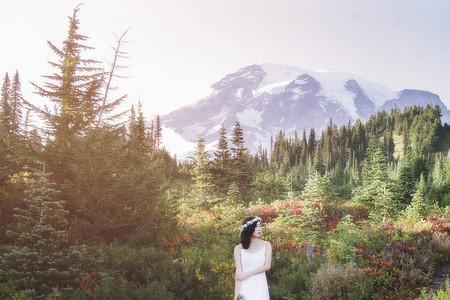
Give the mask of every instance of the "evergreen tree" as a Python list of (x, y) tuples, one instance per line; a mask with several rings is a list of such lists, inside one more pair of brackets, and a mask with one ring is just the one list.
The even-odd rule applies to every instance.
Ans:
[(155, 152), (159, 152), (162, 142), (162, 130), (161, 123), (159, 115), (156, 116), (156, 121), (154, 131), (154, 138), (155, 148)]
[(209, 166), (208, 154), (205, 150), (205, 140), (201, 137), (197, 142), (195, 151), (193, 175), (194, 181), (194, 191), (198, 198), (201, 204), (202, 203), (206, 202), (208, 197), (211, 196), (212, 186), (212, 180), (211, 176), (209, 172)]
[(87, 40), (87, 36), (81, 35), (79, 32), (78, 8), (76, 8), (69, 20), (69, 27), (67, 36), (63, 43), (63, 47), (59, 48), (51, 42), (48, 42), (49, 47), (58, 56), (58, 61), (49, 63), (57, 69), (56, 73), (45, 77), (50, 80), (42, 86), (32, 83), (36, 90), (37, 94), (49, 99), (54, 103), (57, 110), (56, 113), (35, 106), (27, 102), (27, 104), (40, 114), (47, 123), (51, 132), (54, 136), (57, 144), (64, 148), (70, 148), (76, 138), (80, 136), (93, 125), (94, 119), (93, 114), (100, 111), (99, 106), (102, 100), (99, 96), (103, 75), (97, 61), (92, 59), (87, 59), (82, 57), (83, 52), (92, 48), (83, 43)]
[(405, 205), (410, 203), (412, 195), (414, 192), (416, 179), (415, 178), (413, 168), (413, 159), (411, 155), (407, 155), (400, 163), (398, 179), (397, 180), (397, 188), (399, 195), (400, 201)]
[(244, 198), (249, 189), (251, 178), (250, 167), (248, 162), (247, 151), (244, 145), (244, 140), (243, 131), (238, 121), (236, 121), (233, 131), (231, 151), (232, 179), (238, 187), (241, 194)]
[[(50, 48), (56, 56), (56, 61), (49, 64), (55, 69), (50, 76), (44, 76), (47, 80), (41, 85), (33, 84), (38, 95), (49, 101), (54, 109), (50, 110), (46, 105), (41, 108), (26, 101), (23, 102), (42, 118), (48, 126), (44, 128), (47, 138), (42, 156), (48, 170), (52, 172), (52, 180), (56, 181), (66, 202), (65, 208), (71, 211), (69, 215), (72, 226), (71, 233), (78, 240), (99, 240), (92, 232), (97, 232), (110, 225), (112, 216), (119, 216), (129, 220), (131, 212), (123, 207), (127, 201), (137, 201), (138, 197), (131, 199), (130, 194), (119, 199), (119, 192), (114, 189), (122, 183), (117, 183), (119, 176), (119, 170), (130, 175), (131, 163), (121, 165), (129, 152), (127, 148), (124, 124), (118, 121), (124, 112), (116, 113), (116, 109), (124, 101), (125, 96), (110, 100), (107, 95), (110, 88), (109, 80), (114, 76), (114, 67), (108, 72), (103, 72), (98, 61), (84, 57), (91, 48), (86, 43), (88, 37), (79, 33), (78, 6), (69, 18), (68, 32), (60, 48), (48, 41)], [(134, 184), (139, 185), (142, 181), (137, 180)], [(119, 54), (115, 52), (114, 62)], [(141, 164), (140, 169), (148, 166)], [(151, 193), (147, 192), (147, 198)]]
[(129, 137), (130, 145), (130, 150), (135, 151), (141, 154), (145, 154), (148, 150), (148, 143), (146, 135), (145, 123), (145, 119), (143, 115), (141, 103), (139, 101), (138, 105), (138, 109), (137, 116), (133, 105), (131, 109), (130, 122), (129, 120), (130, 126), (130, 139)]
[(214, 153), (213, 165), (212, 169), (212, 173), (214, 180), (214, 184), (218, 192), (222, 194), (226, 194), (227, 193), (231, 178), (230, 177), (230, 160), (231, 156), (226, 135), (226, 130), (223, 123), (219, 133), (219, 137), (217, 149)]
[(324, 215), (323, 205), (324, 199), (329, 197), (330, 195), (328, 178), (320, 176), (319, 172), (313, 172), (310, 176), (305, 186), (302, 196), (304, 200), (304, 205), (302, 212), (300, 223), (301, 224), (302, 232), (309, 241), (316, 242), (323, 232), (324, 226), (324, 220), (323, 213)]
[(393, 188), (387, 173), (387, 164), (381, 148), (374, 136), (370, 140), (369, 145), (367, 149), (366, 158), (363, 164), (362, 171), (362, 179), (360, 184), (353, 192), (354, 200), (366, 204), (370, 207), (383, 210), (381, 213), (389, 212), (391, 207), (395, 207), (395, 198), (393, 192)]
[(320, 240), (321, 235), (323, 234), (324, 228), (324, 219), (321, 213), (319, 208), (315, 206), (310, 201), (305, 201), (304, 205), (300, 219), (300, 223), (302, 235), (304, 235), (307, 240), (311, 242), (316, 243)]
[(314, 155), (314, 162), (313, 160), (314, 171), (318, 172), (321, 175), (325, 174), (326, 170), (326, 167), (323, 160), (322, 153), (319, 148), (319, 145), (317, 145)]
[(333, 190), (331, 180), (328, 174), (321, 175), (317, 172), (312, 172), (307, 181), (304, 189), (302, 193), (302, 198), (309, 201), (315, 201), (321, 204), (317, 206), (322, 207), (322, 203), (325, 201), (334, 199), (335, 196)]
[(421, 220), (425, 215), (428, 208), (425, 198), (426, 189), (426, 185), (423, 174), (421, 175), (416, 187), (416, 191), (413, 196), (410, 205), (405, 209), (404, 214), (408, 219), (413, 220)]
[(308, 139), (308, 144), (307, 142), (308, 150), (308, 154), (311, 158), (314, 154), (314, 151), (316, 147), (316, 139), (315, 132), (314, 128), (311, 128), (310, 131)]
[(80, 263), (82, 262), (81, 253), (74, 248), (69, 248), (67, 212), (64, 208), (64, 201), (60, 199), (60, 195), (54, 183), (49, 181), (48, 174), (37, 172), (30, 174), (26, 179), (26, 186), (24, 204), (23, 208), (16, 208), (17, 228), (7, 233), (15, 240), (16, 248), (2, 256), (0, 260), (3, 261), (3, 267), (0, 271), (0, 282), (11, 281), (19, 288), (23, 290), (34, 290), (36, 299), (41, 299), (50, 293), (52, 288), (58, 287), (62, 291), (71, 289), (79, 285)]
[(240, 201), (240, 192), (238, 187), (233, 181), (228, 188), (227, 197), (227, 202), (234, 204), (238, 204)]
[(0, 128), (5, 136), (10, 134), (12, 130), (12, 110), (10, 100), (11, 89), (11, 85), (8, 73), (6, 73), (3, 82), (1, 92), (0, 123)]
[(22, 119), (22, 114), (23, 98), (21, 90), (21, 84), (18, 71), (16, 71), (12, 82), (10, 99), (11, 103), (11, 124), (13, 133), (17, 136), (20, 132), (20, 127)]
[(376, 189), (376, 193), (374, 197), (374, 208), (371, 212), (370, 215), (373, 220), (378, 221), (380, 220), (383, 221), (387, 218), (394, 217), (398, 209), (394, 193), (390, 185), (383, 183)]

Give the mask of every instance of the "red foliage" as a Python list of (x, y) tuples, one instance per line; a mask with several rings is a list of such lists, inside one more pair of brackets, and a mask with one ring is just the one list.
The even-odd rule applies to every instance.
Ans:
[(175, 242), (174, 242), (171, 240), (166, 238), (162, 238), (161, 241), (162, 245), (167, 249), (173, 251), (174, 251), (176, 247)]
[[(179, 233), (174, 236), (173, 246), (177, 248), (185, 247), (190, 245), (192, 241), (191, 240), (190, 236), (186, 234)], [(165, 242), (167, 245), (168, 246), (165, 246), (170, 248), (171, 244), (170, 240), (165, 240), (167, 241), (162, 241), (163, 245)]]
[(302, 247), (303, 246), (299, 243), (294, 241), (286, 241), (284, 242), (279, 242), (275, 244), (274, 245), (277, 250), (277, 251), (288, 252), (295, 250), (301, 249)]
[(264, 222), (268, 223), (272, 221), (278, 216), (278, 214), (273, 207), (269, 204), (259, 204), (261, 205), (256, 205), (248, 207), (251, 214), (260, 216), (263, 220)]
[(389, 236), (394, 233), (395, 229), (395, 227), (393, 223), (391, 222), (386, 222), (380, 225), (380, 226), (386, 236)]
[(379, 277), (382, 273), (375, 268), (371, 267), (365, 267), (367, 268), (363, 268), (363, 270), (368, 277), (373, 277), (371, 278)]
[(330, 231), (336, 228), (338, 223), (340, 222), (340, 219), (338, 215), (333, 215), (327, 215), (325, 219), (325, 225), (326, 231)]
[(358, 255), (364, 255), (366, 253), (366, 249), (364, 247), (358, 246), (359, 247), (355, 247), (355, 253)]
[(346, 214), (350, 215), (355, 222), (363, 220), (365, 220), (368, 218), (369, 212), (367, 208), (363, 206), (350, 206), (352, 207), (347, 207), (345, 210), (345, 214)]
[(412, 254), (415, 252), (416, 248), (408, 241), (392, 241), (385, 249), (386, 252), (395, 257), (400, 257), (402, 253)]
[(81, 290), (85, 292), (88, 296), (90, 300), (96, 300), (96, 296), (94, 290), (96, 282), (101, 279), (101, 277), (100, 273), (96, 272), (92, 272), (87, 274), (82, 278), (80, 282), (80, 286)]
[(427, 217), (427, 221), (431, 223), (432, 225), (433, 232), (446, 233), (450, 234), (450, 220), (447, 219), (443, 217), (436, 215), (431, 215)]
[(289, 215), (294, 216), (299, 216), (301, 215), (303, 210), (303, 206), (304, 206), (302, 201), (294, 200), (290, 200), (292, 201), (285, 201), (280, 204), (280, 209), (285, 209), (287, 210)]

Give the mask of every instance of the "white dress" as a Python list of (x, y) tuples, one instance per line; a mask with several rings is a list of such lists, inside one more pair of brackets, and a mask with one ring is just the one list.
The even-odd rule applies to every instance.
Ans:
[[(243, 295), (243, 300), (270, 300), (268, 286), (265, 271), (254, 275), (242, 281), (241, 282), (239, 295)], [(248, 252), (247, 250), (243, 249), (240, 250), (241, 258), (241, 262), (243, 273), (248, 272), (258, 268), (265, 264), (265, 244), (263, 247), (254, 253)]]

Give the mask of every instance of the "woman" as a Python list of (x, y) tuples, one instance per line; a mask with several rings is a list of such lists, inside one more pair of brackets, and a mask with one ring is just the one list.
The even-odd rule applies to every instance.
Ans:
[(240, 299), (245, 300), (270, 300), (267, 281), (265, 272), (271, 268), (272, 254), (272, 248), (270, 242), (261, 239), (262, 230), (260, 217), (247, 217), (242, 223), (240, 234), (241, 243), (234, 248), (234, 258), (236, 267), (235, 282), (235, 289), (234, 300)]

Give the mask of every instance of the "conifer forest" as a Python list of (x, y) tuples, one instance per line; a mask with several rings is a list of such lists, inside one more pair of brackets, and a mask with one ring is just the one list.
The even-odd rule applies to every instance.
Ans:
[(450, 299), (450, 282), (436, 275), (450, 269), (450, 126), (441, 122), (441, 112), (439, 106), (413, 107), (378, 112), (367, 119), (338, 126), (331, 121), (321, 132), (308, 128), (291, 136), (282, 131), (273, 136), (270, 147), (251, 152), (246, 149), (246, 133), (237, 120), (231, 132), (221, 127), (215, 151), (207, 151), (204, 138), (198, 139), (194, 153), (190, 159), (178, 159), (165, 148), (160, 117), (150, 119), (143, 114), (142, 105), (151, 105), (151, 101), (123, 108), (127, 94), (126, 87), (118, 86), (120, 93), (112, 92), (117, 76), (126, 75), (119, 62), (126, 51), (120, 35), (115, 42), (110, 65), (104, 65), (95, 57), (90, 57), (90, 39), (80, 29), (80, 11), (77, 7), (68, 19), (66, 39), (48, 43), (51, 72), (43, 74), (42, 81), (30, 83), (42, 105), (30, 102), (23, 96), (21, 70), (11, 73), (2, 72), (0, 115), (0, 299), (87, 299), (155, 299), (232, 299), (234, 290), (234, 273), (233, 248), (239, 241), (239, 225), (246, 216), (259, 215), (263, 220), (263, 237), (273, 244), (273, 261), (271, 270), (267, 272), (271, 299)]

